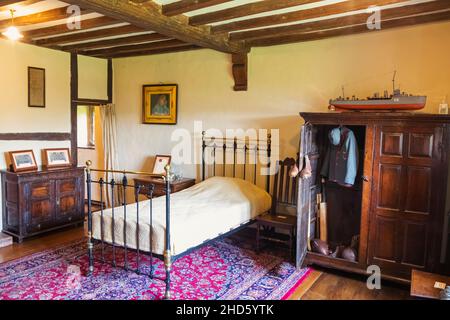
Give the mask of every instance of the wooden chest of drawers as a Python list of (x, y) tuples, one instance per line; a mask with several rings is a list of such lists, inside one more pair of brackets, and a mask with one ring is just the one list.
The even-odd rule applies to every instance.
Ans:
[(2, 210), (3, 232), (12, 235), (20, 242), (25, 238), (37, 235), (48, 231), (73, 225), (83, 224), (84, 220), (84, 168), (66, 168), (65, 169), (43, 170), (32, 172), (15, 173), (6, 171), (1, 171), (2, 183)]

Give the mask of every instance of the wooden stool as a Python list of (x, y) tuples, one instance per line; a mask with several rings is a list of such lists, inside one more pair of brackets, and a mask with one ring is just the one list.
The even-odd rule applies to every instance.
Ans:
[[(291, 258), (295, 261), (295, 250), (296, 230), (297, 218), (294, 216), (283, 214), (266, 214), (256, 218), (257, 233), (256, 240), (256, 250), (259, 254), (260, 246), (260, 240), (263, 239), (276, 242), (281, 243), (287, 244), (291, 254)], [(288, 234), (277, 233), (276, 230), (281, 229), (288, 231)], [(263, 230), (260, 230), (262, 226)]]

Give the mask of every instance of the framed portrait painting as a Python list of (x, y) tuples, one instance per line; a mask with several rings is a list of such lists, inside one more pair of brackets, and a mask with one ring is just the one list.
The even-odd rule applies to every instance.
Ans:
[(38, 169), (38, 168), (34, 154), (35, 153), (31, 150), (24, 150), (20, 151), (15, 151), (9, 152), (9, 155), (11, 163), (12, 170), (15, 172), (34, 171)]
[(177, 114), (178, 108), (177, 104), (178, 86), (175, 84), (161, 84), (157, 85), (143, 85), (143, 124), (164, 124), (175, 125), (177, 122)]
[(44, 149), (43, 152), (44, 152), (45, 166), (48, 168), (53, 168), (70, 167), (71, 165), (71, 161), (70, 152), (68, 148), (56, 148), (52, 149)]

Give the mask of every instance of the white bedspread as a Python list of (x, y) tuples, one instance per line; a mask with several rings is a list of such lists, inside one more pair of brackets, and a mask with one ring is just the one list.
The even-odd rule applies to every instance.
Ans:
[[(235, 178), (213, 177), (190, 188), (171, 195), (171, 245), (172, 255), (178, 255), (189, 249), (238, 227), (270, 209), (271, 205), (271, 197), (267, 192), (247, 181)], [(165, 241), (165, 197), (153, 198), (153, 239), (151, 251), (156, 254), (163, 254)], [(139, 202), (139, 249), (150, 253), (150, 200)], [(137, 222), (136, 204), (127, 205), (126, 241), (127, 247), (136, 249), (137, 237)], [(123, 236), (124, 214), (123, 205), (114, 209), (114, 243), (119, 246), (124, 246)], [(103, 237), (106, 242), (112, 243), (112, 209), (106, 209), (103, 214)], [(101, 240), (101, 213), (96, 211), (93, 215), (93, 238)]]

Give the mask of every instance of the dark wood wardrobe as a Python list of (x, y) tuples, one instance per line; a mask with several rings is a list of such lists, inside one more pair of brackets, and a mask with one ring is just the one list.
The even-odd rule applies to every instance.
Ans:
[[(404, 282), (409, 281), (412, 269), (443, 273), (449, 273), (449, 233), (447, 212), (450, 206), (449, 182), (450, 130), (450, 116), (403, 112), (387, 113), (365, 112), (330, 112), (326, 113), (300, 113), (305, 122), (301, 129), (300, 157), (301, 164), (307, 154), (311, 162), (313, 177), (300, 180), (298, 186), (297, 267), (312, 264), (365, 274), (369, 265), (379, 265), (383, 278)], [(328, 211), (327, 216), (328, 243), (331, 251), (337, 245), (349, 245), (353, 236), (359, 236), (356, 262), (308, 251), (308, 239), (317, 239), (317, 195), (323, 189), (320, 171), (324, 156), (329, 145), (328, 132), (339, 126), (345, 126), (354, 132), (359, 148), (359, 167), (355, 183), (350, 189), (325, 181)]]

